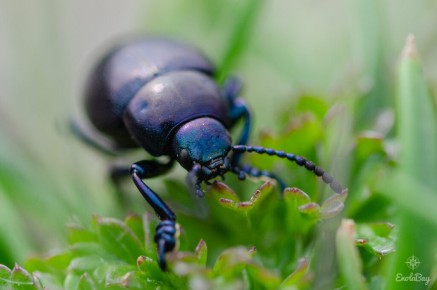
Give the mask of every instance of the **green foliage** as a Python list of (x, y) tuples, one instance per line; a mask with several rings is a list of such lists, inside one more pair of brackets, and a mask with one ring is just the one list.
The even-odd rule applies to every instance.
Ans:
[[(206, 198), (198, 199), (189, 192), (179, 172), (151, 181), (151, 185), (175, 211), (179, 228), (177, 251), (168, 254), (169, 272), (162, 272), (156, 262), (156, 249), (153, 239), (157, 218), (149, 212), (136, 192), (128, 196), (128, 209), (137, 213), (120, 220), (126, 211), (117, 201), (106, 179), (98, 177), (108, 165), (63, 133), (55, 130), (53, 124), (62, 115), (71, 116), (71, 100), (77, 100), (80, 90), (71, 88), (78, 63), (94, 59), (89, 56), (72, 56), (70, 51), (85, 51), (83, 47), (70, 48), (68, 32), (61, 30), (56, 12), (66, 5), (53, 1), (20, 9), (14, 4), (0, 4), (8, 13), (1, 19), (12, 29), (11, 36), (1, 34), (8, 51), (0, 53), (3, 71), (0, 75), (2, 88), (0, 137), (0, 265), (0, 289), (327, 289), (435, 289), (437, 225), (436, 205), (437, 143), (434, 56), (435, 15), (431, 13), (414, 14), (420, 9), (435, 12), (435, 5), (430, 2), (405, 1), (401, 4), (374, 0), (354, 0), (347, 17), (337, 17), (346, 5), (332, 1), (309, 10), (306, 3), (227, 0), (223, 1), (150, 1), (138, 19), (149, 34), (174, 36), (201, 47), (218, 65), (219, 83), (230, 73), (236, 73), (245, 81), (244, 96), (256, 116), (251, 143), (305, 156), (330, 172), (349, 190), (333, 195), (326, 185), (306, 170), (279, 158), (246, 154), (245, 161), (257, 167), (275, 172), (293, 187), (280, 193), (275, 182), (267, 178), (239, 181), (230, 173), (223, 182), (216, 181), (206, 188)], [(395, 63), (404, 39), (410, 30), (416, 31), (425, 61), (420, 63), (413, 39), (409, 39), (396, 70)], [(420, 281), (397, 281), (397, 275), (420, 274), (431, 279), (427, 284)], [(39, 18), (41, 23), (25, 26), (32, 31), (22, 35), (21, 20)], [(406, 262), (411, 255), (420, 258), (419, 268), (412, 269)], [(65, 221), (72, 215), (76, 221), (63, 230)], [(340, 38), (346, 26), (352, 38)], [(49, 254), (30, 256), (30, 252), (45, 253)]]
[[(245, 221), (253, 233), (253, 237), (270, 233), (278, 238), (270, 241), (271, 245), (263, 245), (266, 241), (262, 239), (254, 239), (255, 247), (231, 246), (222, 251), (215, 260), (209, 261), (207, 242), (201, 239), (193, 251), (180, 251), (167, 254), (170, 271), (163, 273), (157, 263), (152, 229), (156, 226), (157, 220), (146, 214), (142, 217), (131, 215), (123, 221), (112, 218), (93, 217), (93, 227), (87, 228), (72, 224), (68, 228), (69, 247), (64, 251), (42, 257), (33, 257), (26, 262), (26, 267), (33, 275), (17, 265), (12, 271), (2, 265), (0, 281), (13, 289), (14, 285), (36, 289), (43, 287), (50, 289), (155, 289), (161, 287), (165, 289), (216, 289), (246, 287), (257, 289), (285, 289), (308, 286), (310, 281), (308, 258), (300, 257), (297, 264), (289, 257), (279, 257), (286, 250), (296, 253), (298, 245), (293, 241), (296, 235), (304, 239), (315, 229), (317, 222), (321, 222), (325, 217), (324, 212), (330, 211), (329, 216), (334, 215), (331, 204), (342, 203), (345, 197), (335, 198), (337, 202), (327, 201), (321, 206), (315, 203), (303, 192), (297, 189), (289, 189), (284, 192), (284, 197), (286, 210), (279, 215), (273, 214), (285, 206), (277, 197), (268, 199), (273, 188), (270, 181), (261, 185), (249, 200), (241, 202), (232, 190), (222, 183), (214, 183), (210, 192), (209, 206), (223, 210), (223, 215), (209, 217), (220, 223), (224, 231), (233, 231), (234, 226), (240, 227), (240, 235), (249, 233), (241, 230), (243, 224), (235, 225), (236, 220)], [(283, 219), (288, 224), (294, 224), (295, 231), (283, 231), (284, 225), (278, 224), (275, 232), (266, 227)], [(282, 260), (282, 268), (268, 268), (262, 265), (270, 263), (274, 255)], [(228, 239), (224, 237), (217, 242), (228, 244)], [(220, 217), (231, 217), (236, 219), (231, 222)], [(278, 274), (278, 270), (286, 273), (286, 275)], [(311, 245), (307, 248), (303, 252), (310, 251)], [(274, 221), (265, 222), (266, 218)], [(258, 220), (261, 215), (263, 221)]]
[[(376, 131), (355, 133), (355, 142), (349, 153), (350, 180), (351, 196), (345, 191), (325, 197), (322, 193), (327, 186), (303, 169), (274, 158), (262, 156), (250, 161), (258, 167), (273, 170), (280, 169), (288, 184), (296, 184), (313, 194), (308, 194), (301, 188), (288, 188), (279, 194), (275, 181), (269, 179), (249, 180), (243, 184), (231, 176), (227, 183), (215, 181), (208, 187), (205, 199), (195, 200), (180, 180), (165, 179), (167, 196), (178, 213), (179, 239), (177, 251), (168, 254), (169, 272), (162, 272), (156, 261), (156, 250), (153, 240), (157, 219), (149, 214), (128, 216), (123, 220), (94, 216), (91, 225), (70, 224), (67, 228), (68, 248), (42, 257), (36, 256), (28, 259), (23, 268), (17, 265), (11, 270), (5, 266), (0, 266), (0, 281), (5, 289), (153, 289), (294, 289), (310, 289), (320, 281), (318, 274), (318, 262), (324, 255), (318, 248), (320, 243), (335, 249), (339, 271), (332, 284), (353, 289), (369, 289), (390, 283), (381, 274), (386, 257), (393, 259), (395, 250), (406, 242), (400, 241), (394, 223), (389, 223), (393, 206), (385, 198), (392, 198), (388, 183), (400, 191), (412, 188), (399, 188), (390, 172), (396, 164), (388, 151), (386, 132)], [(311, 160), (319, 160), (322, 153), (318, 148), (324, 144), (332, 123), (326, 123), (327, 118), (338, 118), (321, 98), (303, 95), (291, 107), (299, 113), (290, 118), (284, 117), (282, 127), (277, 133), (265, 132), (260, 135), (260, 142), (263, 146), (283, 149), (290, 152), (302, 152)], [(403, 192), (399, 204), (409, 210), (405, 215), (414, 220), (420, 218), (431, 224), (435, 223), (435, 217), (421, 211), (418, 204), (408, 206)], [(340, 222), (339, 218), (345, 207), (348, 218)], [(380, 177), (386, 171), (387, 180)], [(406, 256), (411, 252), (404, 250)], [(401, 184), (409, 178), (403, 178)], [(428, 194), (425, 190), (419, 194)]]
[[(331, 195), (323, 200), (319, 194), (312, 197), (299, 188), (288, 188), (280, 195), (273, 180), (267, 179), (253, 191), (248, 187), (242, 188), (238, 194), (223, 182), (215, 181), (208, 189), (206, 199), (196, 201), (187, 197), (192, 196), (180, 181), (166, 181), (167, 192), (174, 208), (180, 209), (178, 220), (180, 224), (179, 251), (168, 254), (170, 272), (162, 273), (156, 262), (156, 251), (152, 236), (158, 219), (146, 214), (142, 217), (131, 215), (123, 221), (112, 218), (93, 217), (92, 226), (69, 225), (67, 233), (69, 249), (42, 257), (33, 257), (26, 262), (25, 266), (33, 275), (35, 282), (34, 288), (41, 284), (50, 289), (118, 289), (122, 288), (137, 289), (215, 289), (247, 287), (253, 289), (299, 289), (310, 288), (314, 280), (312, 265), (314, 260), (318, 234), (328, 220), (332, 222), (342, 212), (348, 191)], [(371, 256), (380, 258), (394, 250), (390, 227), (386, 224), (362, 223), (358, 225), (360, 235), (355, 239), (338, 238), (337, 246), (348, 271), (355, 269), (354, 275), (359, 274), (362, 266), (349, 267), (347, 257), (353, 252), (353, 256), (358, 260), (358, 249), (355, 244), (363, 248)], [(308, 142), (314, 144), (320, 141), (323, 135), (316, 121), (310, 121), (316, 126), (310, 127), (303, 121), (284, 129), (285, 133), (280, 133), (270, 140), (292, 140), (303, 136), (301, 128), (318, 131)], [(315, 116), (304, 120), (315, 120), (327, 113), (327, 109), (320, 110), (322, 102), (304, 97), (298, 102), (298, 106), (307, 107), (301, 115)], [(313, 183), (314, 188), (325, 188), (325, 184), (318, 185), (312, 175), (303, 170), (301, 182), (307, 185)], [(297, 168), (288, 166), (283, 169), (284, 176), (290, 176)], [(381, 150), (380, 146), (370, 146), (365, 150), (371, 153)], [(248, 181), (244, 185), (259, 184), (258, 180)], [(239, 181), (230, 179), (229, 184), (240, 185)], [(9, 278), (2, 281), (15, 281), (11, 274)], [(272, 162), (270, 166), (274, 168), (278, 163)], [(344, 279), (350, 284), (355, 280)], [(202, 209), (208, 211), (201, 215)], [(350, 246), (344, 248), (344, 242)], [(341, 230), (337, 235), (341, 238)]]

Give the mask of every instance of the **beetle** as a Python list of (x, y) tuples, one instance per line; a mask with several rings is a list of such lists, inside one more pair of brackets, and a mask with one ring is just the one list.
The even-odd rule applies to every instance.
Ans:
[[(284, 182), (273, 173), (242, 164), (241, 157), (243, 153), (267, 154), (292, 161), (317, 175), (337, 193), (342, 193), (343, 187), (321, 168), (303, 157), (277, 150), (247, 145), (251, 126), (251, 113), (240, 95), (241, 83), (236, 77), (228, 77), (223, 86), (219, 86), (214, 78), (216, 70), (207, 57), (198, 50), (182, 42), (161, 38), (138, 38), (121, 43), (106, 54), (92, 71), (85, 94), (85, 111), (92, 125), (96, 130), (87, 131), (74, 124), (73, 131), (87, 143), (106, 152), (121, 152), (127, 149), (142, 148), (154, 157), (168, 156), (168, 163), (155, 159), (139, 161), (126, 168), (114, 168), (111, 174), (114, 180), (124, 175), (130, 175), (138, 190), (154, 210), (160, 220), (155, 233), (159, 266), (163, 271), (167, 268), (165, 255), (174, 249), (176, 242), (176, 215), (170, 208), (143, 180), (164, 174), (172, 167), (175, 160), (188, 171), (188, 183), (199, 198), (205, 194), (200, 185), (229, 172), (236, 174), (241, 181), (248, 175), (256, 177), (265, 176), (276, 179), (282, 189), (286, 188)], [(238, 141), (233, 145), (229, 132), (240, 118), (244, 123)], [(104, 135), (104, 142), (98, 137)]]

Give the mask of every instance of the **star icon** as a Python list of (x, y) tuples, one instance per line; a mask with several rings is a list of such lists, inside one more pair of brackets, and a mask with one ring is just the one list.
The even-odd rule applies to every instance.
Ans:
[(408, 267), (412, 270), (416, 270), (414, 269), (418, 268), (419, 264), (421, 263), (417, 257), (413, 255), (414, 256), (410, 256), (405, 263), (406, 263)]

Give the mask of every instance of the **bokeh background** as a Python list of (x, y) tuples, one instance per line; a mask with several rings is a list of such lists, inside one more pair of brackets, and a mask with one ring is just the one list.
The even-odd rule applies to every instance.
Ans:
[[(230, 41), (235, 33), (245, 1), (228, 0), (224, 1), (179, 0), (157, 1), (74, 1), (0, 0), (0, 263), (11, 266), (15, 262), (23, 262), (31, 253), (41, 253), (65, 244), (65, 224), (72, 221), (87, 223), (92, 214), (123, 217), (126, 211), (117, 204), (111, 185), (107, 181), (106, 169), (110, 161), (82, 144), (68, 131), (68, 119), (83, 118), (81, 103), (84, 86), (90, 70), (104, 50), (118, 39), (140, 34), (176, 37), (198, 46), (216, 63), (226, 63), (224, 72), (233, 72), (245, 82), (244, 95), (255, 115), (255, 132), (262, 130), (276, 131), (278, 113), (282, 114), (295, 97), (302, 94), (326, 96), (330, 103), (356, 104), (365, 107), (354, 126), (364, 130), (372, 125), (376, 115), (391, 105), (395, 75), (401, 50), (409, 33), (415, 34), (425, 74), (431, 88), (437, 88), (437, 1), (387, 0), (284, 1), (278, 0), (260, 2), (249, 31), (247, 32), (237, 55), (226, 64)], [(182, 170), (175, 170), (170, 175), (183, 178)], [(160, 179), (151, 181), (154, 188), (160, 189)], [(338, 133), (348, 125), (339, 123)], [(253, 135), (254, 144), (258, 134)], [(334, 152), (338, 157), (342, 152)]]

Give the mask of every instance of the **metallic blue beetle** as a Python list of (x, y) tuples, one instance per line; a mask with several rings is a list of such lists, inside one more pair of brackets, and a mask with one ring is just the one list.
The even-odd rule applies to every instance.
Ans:
[[(141, 147), (154, 156), (168, 156), (169, 160), (166, 164), (155, 160), (145, 160), (135, 163), (129, 168), (113, 167), (112, 176), (115, 180), (124, 175), (130, 175), (139, 191), (155, 211), (161, 221), (156, 230), (155, 240), (157, 244), (159, 265), (164, 271), (166, 267), (165, 254), (175, 248), (175, 228), (176, 216), (166, 204), (143, 180), (163, 174), (168, 171), (176, 160), (189, 172), (188, 181), (198, 196), (204, 196), (201, 183), (233, 171), (243, 181), (247, 175), (258, 177), (265, 176), (275, 178), (283, 189), (286, 185), (271, 172), (259, 170), (250, 166), (240, 164), (241, 154), (247, 152), (272, 155), (293, 161), (320, 176), (337, 194), (343, 191), (342, 187), (328, 174), (324, 170), (302, 157), (276, 150), (260, 147), (247, 146), (251, 123), (250, 113), (239, 94), (241, 86), (237, 79), (229, 78), (222, 88), (218, 86), (214, 79), (215, 68), (207, 58), (197, 50), (182, 43), (166, 39), (136, 39), (116, 47), (107, 54), (96, 67), (90, 80), (85, 98), (86, 113), (94, 127), (106, 137), (105, 143), (94, 135), (76, 126), (72, 126), (76, 134), (89, 144), (106, 152), (114, 152)], [(244, 125), (237, 144), (233, 146), (228, 132), (239, 119), (244, 119)]]

